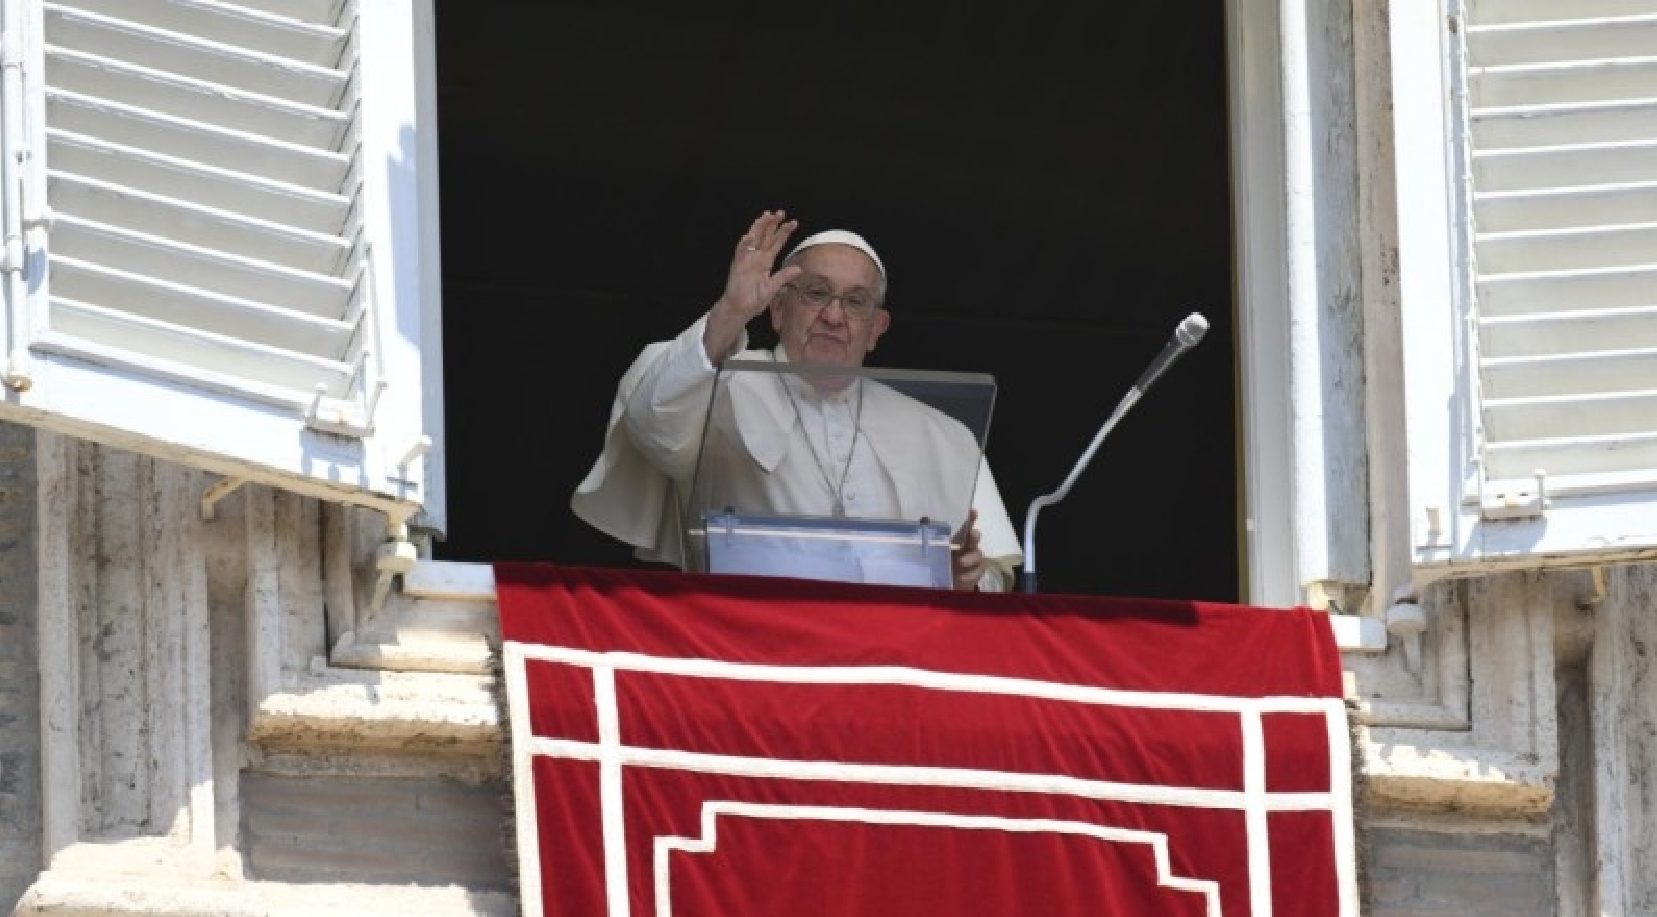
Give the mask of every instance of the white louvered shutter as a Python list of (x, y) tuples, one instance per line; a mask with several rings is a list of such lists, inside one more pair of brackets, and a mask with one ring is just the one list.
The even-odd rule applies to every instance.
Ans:
[(1537, 559), (1586, 562), (1637, 558), (1657, 547), (1657, 0), (1468, 0), (1392, 5), (1405, 360), (1415, 541), (1418, 559), (1430, 565), (1534, 563)]
[(310, 492), (404, 512), (422, 504), (440, 517), (442, 503), (426, 479), (437, 463), (422, 437), (440, 435), (435, 212), (429, 4), (374, 0), (20, 0), (33, 20), (23, 82), (30, 99), (30, 181), (43, 188), (50, 227), (31, 231), (31, 257), (45, 266), (32, 281), (20, 336), (28, 344), (14, 373), (28, 388), (12, 396), (25, 418), (120, 445)]

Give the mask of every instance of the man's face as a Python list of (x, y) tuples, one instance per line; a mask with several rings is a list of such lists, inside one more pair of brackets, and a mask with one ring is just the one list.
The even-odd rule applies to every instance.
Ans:
[(881, 277), (875, 263), (859, 249), (837, 244), (821, 244), (807, 249), (793, 263), (802, 267), (802, 273), (780, 291), (770, 306), (773, 326), (791, 361), (844, 366), (860, 366), (889, 324), (890, 314), (877, 304)]

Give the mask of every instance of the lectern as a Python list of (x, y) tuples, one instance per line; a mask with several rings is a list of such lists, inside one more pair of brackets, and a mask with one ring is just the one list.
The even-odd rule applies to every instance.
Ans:
[(951, 540), (969, 515), (997, 389), (992, 375), (859, 367), (851, 368), (761, 360), (729, 360), (720, 367), (712, 392), (685, 515), (688, 568), (703, 572), (788, 576), (853, 582), (949, 587)]

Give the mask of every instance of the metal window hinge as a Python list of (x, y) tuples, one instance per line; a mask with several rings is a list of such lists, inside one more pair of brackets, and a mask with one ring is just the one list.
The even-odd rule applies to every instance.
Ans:
[(203, 494), (200, 500), (200, 516), (203, 521), (210, 522), (215, 520), (217, 503), (234, 492), (247, 483), (249, 479), (238, 477), (224, 477), (208, 488)]
[(1483, 495), (1480, 504), (1480, 513), (1482, 518), (1489, 521), (1508, 521), (1542, 517), (1549, 505), (1546, 489), (1546, 472), (1538, 469), (1534, 474), (1534, 486), (1527, 488), (1515, 487)]
[(321, 383), (317, 384), (311, 401), (306, 409), (305, 418), (307, 426), (320, 431), (359, 439), (374, 435), (374, 416), (380, 397), (389, 385), (381, 379), (368, 393), (364, 404), (360, 407), (342, 403), (327, 397), (327, 386)]
[(421, 434), (396, 462), (397, 474), (388, 476), (388, 480), (402, 488), (406, 497), (408, 491), (418, 491), (423, 482), (421, 478), (412, 475), (410, 470), (412, 465), (426, 455), (433, 445), (432, 437)]

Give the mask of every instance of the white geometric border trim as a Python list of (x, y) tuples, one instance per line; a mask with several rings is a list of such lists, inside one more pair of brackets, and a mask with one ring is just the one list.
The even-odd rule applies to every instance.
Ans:
[(1220, 888), (1216, 881), (1172, 876), (1166, 834), (1101, 826), (1083, 822), (1049, 819), (1026, 819), (908, 810), (761, 804), (732, 801), (704, 801), (701, 813), (701, 837), (696, 839), (673, 836), (659, 836), (654, 839), (653, 858), (657, 917), (672, 917), (670, 870), (670, 853), (676, 850), (699, 855), (716, 851), (718, 842), (717, 824), (720, 816), (799, 821), (828, 821), (877, 825), (902, 825), (1022, 833), (1047, 833), (1091, 837), (1105, 842), (1149, 845), (1155, 861), (1158, 885), (1176, 891), (1204, 895), (1208, 917), (1221, 917)]

